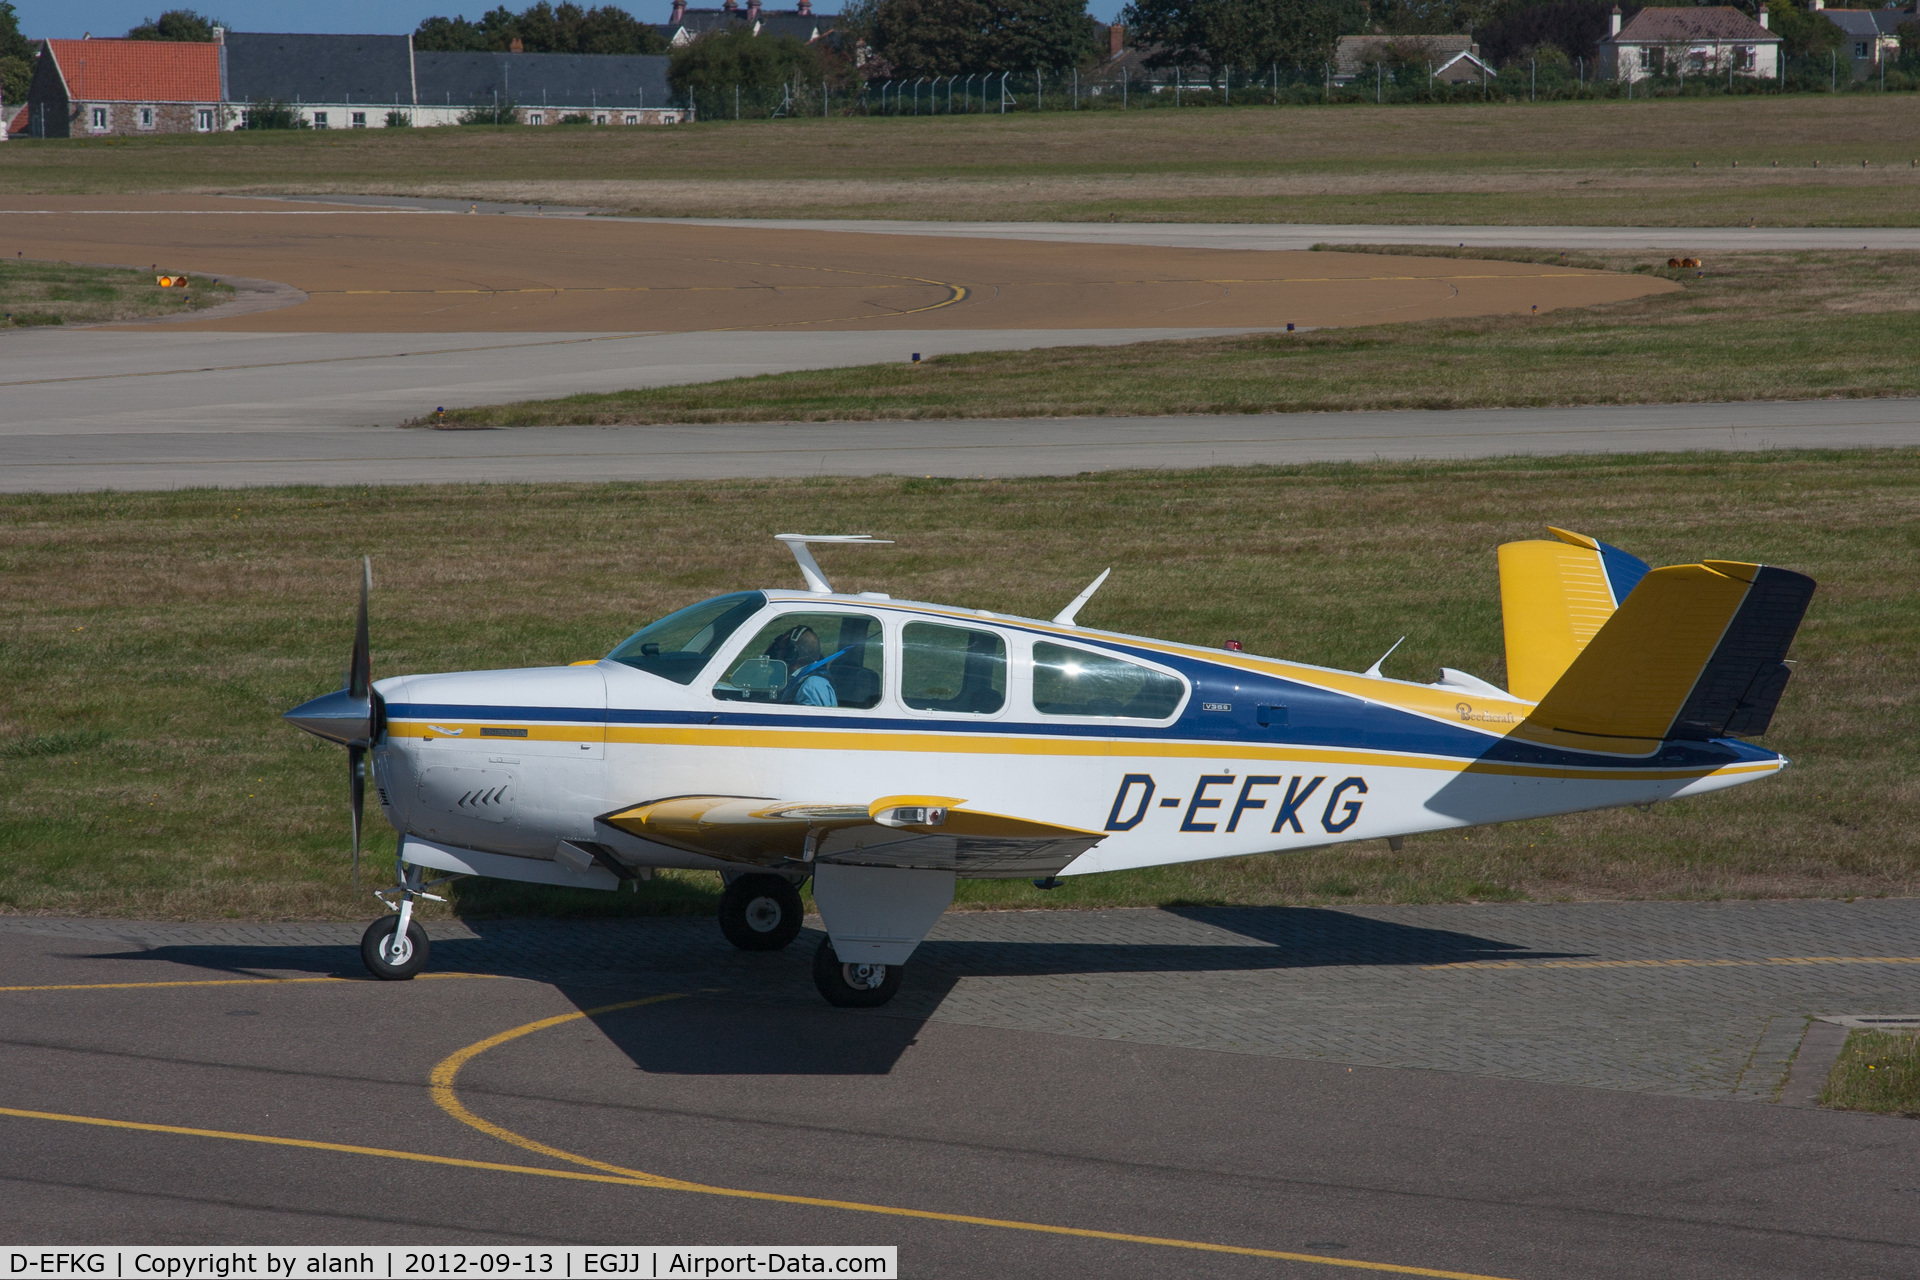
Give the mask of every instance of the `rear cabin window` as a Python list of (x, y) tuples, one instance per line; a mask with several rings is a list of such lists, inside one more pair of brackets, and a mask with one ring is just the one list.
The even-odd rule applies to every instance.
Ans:
[(883, 632), (879, 620), (863, 614), (811, 613), (784, 613), (762, 628), (741, 652), (713, 689), (714, 697), (730, 701), (836, 708), (870, 709), (880, 702), (884, 664)]
[(608, 655), (609, 659), (684, 685), (690, 685), (708, 661), (737, 628), (767, 605), (765, 596), (758, 592), (741, 592), (714, 598), (667, 615), (626, 639)]
[(1047, 715), (1148, 719), (1159, 720), (1171, 714), (1184, 698), (1184, 684), (1179, 679), (1114, 656), (1042, 642), (1034, 644), (1033, 700), (1037, 712)]
[(965, 714), (990, 714), (1000, 711), (1006, 702), (1007, 649), (1004, 640), (994, 632), (917, 622), (903, 628), (901, 689), (903, 703), (918, 710)]

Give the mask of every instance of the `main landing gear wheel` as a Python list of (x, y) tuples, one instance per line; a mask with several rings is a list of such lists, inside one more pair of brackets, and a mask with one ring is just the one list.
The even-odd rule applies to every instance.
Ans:
[(748, 951), (772, 951), (784, 948), (794, 940), (802, 926), (804, 910), (798, 889), (785, 877), (768, 874), (755, 874), (739, 877), (726, 886), (720, 902), (719, 921), (723, 935), (737, 948)]
[(411, 979), (425, 967), (429, 956), (430, 944), (427, 934), (417, 921), (410, 920), (404, 937), (398, 935), (399, 915), (391, 914), (374, 921), (365, 931), (361, 943), (361, 953), (365, 965), (376, 978), (394, 981)]
[(820, 994), (833, 1006), (845, 1008), (870, 1008), (884, 1005), (898, 992), (903, 978), (904, 966), (867, 963), (843, 963), (834, 951), (830, 938), (823, 938), (814, 956), (813, 977)]

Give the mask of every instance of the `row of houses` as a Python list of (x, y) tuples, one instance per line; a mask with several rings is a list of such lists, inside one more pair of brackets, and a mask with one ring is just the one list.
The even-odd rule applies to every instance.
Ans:
[[(507, 53), (418, 51), (411, 35), (344, 35), (230, 32), (216, 26), (213, 43), (189, 43), (118, 39), (42, 40), (26, 103), (0, 122), (0, 135), (54, 138), (174, 132), (214, 132), (244, 127), (250, 111), (264, 104), (289, 110), (297, 121), (315, 130), (452, 125), (475, 112), (513, 110), (524, 125), (553, 125), (570, 118), (598, 125), (671, 125), (692, 119), (692, 106), (672, 94), (666, 56), (525, 53), (516, 39)], [(813, 42), (833, 35), (835, 16), (814, 14), (810, 0), (789, 11), (763, 10), (758, 0), (727, 0), (723, 8), (690, 10), (678, 0), (665, 33), (675, 45), (732, 25)]]

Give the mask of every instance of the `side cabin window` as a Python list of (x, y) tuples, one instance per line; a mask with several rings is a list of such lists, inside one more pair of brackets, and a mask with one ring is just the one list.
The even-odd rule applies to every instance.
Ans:
[(1036, 711), (1044, 715), (1151, 719), (1160, 720), (1172, 714), (1184, 696), (1185, 684), (1177, 678), (1114, 656), (1038, 641), (1033, 648), (1033, 698)]
[(683, 685), (690, 685), (714, 654), (740, 626), (766, 606), (766, 597), (757, 591), (728, 594), (679, 610), (653, 623), (622, 642), (608, 655), (608, 659)]
[(764, 626), (742, 650), (712, 690), (721, 700), (831, 708), (871, 709), (880, 702), (884, 664), (884, 639), (879, 621), (867, 615), (816, 612), (782, 614)]
[(961, 714), (994, 714), (1002, 709), (1006, 703), (1007, 649), (1004, 639), (994, 632), (915, 621), (903, 629), (901, 680), (901, 700), (912, 709)]

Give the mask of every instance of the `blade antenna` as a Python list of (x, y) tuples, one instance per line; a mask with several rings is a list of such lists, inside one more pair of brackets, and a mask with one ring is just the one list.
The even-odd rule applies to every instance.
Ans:
[(1095, 578), (1092, 583), (1074, 598), (1069, 605), (1052, 619), (1053, 623), (1064, 626), (1075, 626), (1077, 613), (1097, 591), (1107, 579), (1111, 572), (1110, 567)]
[(1369, 677), (1378, 678), (1383, 678), (1381, 668), (1384, 662), (1404, 641), (1407, 637), (1403, 635), (1378, 659), (1363, 674)]
[(844, 545), (891, 545), (890, 540), (880, 540), (867, 535), (827, 535), (777, 534), (775, 539), (787, 545), (794, 557), (811, 594), (833, 594), (833, 589), (808, 549), (808, 543), (828, 543)]

